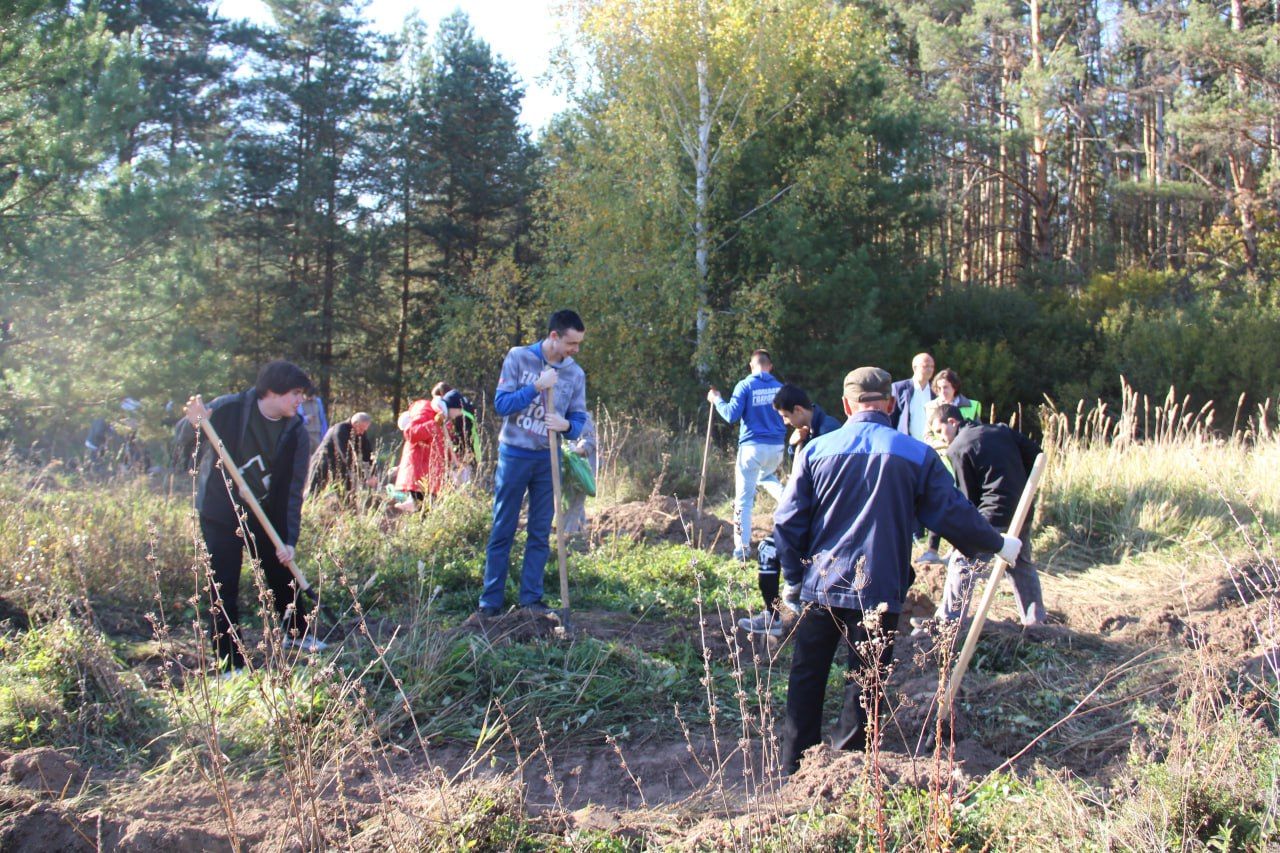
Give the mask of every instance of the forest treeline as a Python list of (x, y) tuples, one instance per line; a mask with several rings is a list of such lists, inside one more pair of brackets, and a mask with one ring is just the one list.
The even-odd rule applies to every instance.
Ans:
[(1141, 390), (1161, 394), (1171, 383), (1199, 400), (1259, 402), (1280, 392), (1277, 211), (1280, 204), (1280, 0), (1003, 0), (671, 0), (575, 0), (565, 6), (567, 40), (553, 67), (572, 104), (535, 136), (519, 124), (522, 82), (457, 13), (433, 26), (411, 18), (394, 38), (375, 33), (354, 3), (337, 0), (268, 0), (271, 26), (221, 19), (204, 0), (14, 0), (0, 8), (0, 439), (25, 447), (72, 435), (128, 394), (149, 406), (246, 385), (258, 363), (282, 355), (303, 364), (336, 409), (366, 408), (384, 419), (440, 379), (487, 397), (507, 346), (535, 339), (550, 307), (575, 306), (589, 326), (583, 354), (592, 398), (668, 422), (693, 412), (708, 381), (725, 386), (744, 373), (751, 348), (770, 347), (780, 372), (835, 410), (841, 375), (870, 362), (904, 375), (912, 353), (927, 347), (965, 379), (965, 392), (1004, 413), (1021, 404), (1118, 396), (1120, 374)]

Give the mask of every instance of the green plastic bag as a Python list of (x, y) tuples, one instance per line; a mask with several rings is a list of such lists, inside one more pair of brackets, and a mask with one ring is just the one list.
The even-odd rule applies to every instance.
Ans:
[(577, 454), (565, 451), (561, 453), (562, 465), (562, 477), (567, 487), (585, 492), (590, 497), (596, 496), (596, 483), (588, 461)]

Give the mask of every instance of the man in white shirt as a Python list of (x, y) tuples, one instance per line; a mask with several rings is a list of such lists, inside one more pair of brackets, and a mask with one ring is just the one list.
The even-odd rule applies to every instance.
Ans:
[(892, 415), (893, 425), (898, 431), (923, 441), (928, 427), (925, 405), (935, 396), (931, 385), (935, 369), (935, 361), (931, 354), (923, 352), (915, 355), (912, 361), (913, 374), (911, 378), (893, 383), (892, 390), (896, 405)]

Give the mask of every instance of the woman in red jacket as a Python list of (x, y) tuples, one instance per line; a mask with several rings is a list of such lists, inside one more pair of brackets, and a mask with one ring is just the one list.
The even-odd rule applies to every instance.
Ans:
[(398, 425), (404, 436), (404, 445), (395, 483), (396, 490), (409, 493), (415, 501), (421, 502), (426, 493), (437, 496), (444, 482), (446, 470), (446, 441), (444, 418), (440, 416), (436, 391), (440, 388), (441, 395), (449, 390), (449, 386), (438, 383), (430, 399), (420, 399), (413, 402), (408, 410), (399, 416)]

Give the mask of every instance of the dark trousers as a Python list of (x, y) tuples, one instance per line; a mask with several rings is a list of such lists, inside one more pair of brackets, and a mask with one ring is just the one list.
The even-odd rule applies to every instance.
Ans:
[[(242, 668), (245, 664), (241, 648), (231, 629), (239, 623), (239, 588), (243, 555), (246, 539), (241, 537), (239, 527), (221, 524), (202, 517), (200, 521), (205, 544), (210, 556), (212, 577), (217, 589), (210, 589), (210, 636), (220, 667)], [(300, 636), (306, 628), (295, 590), (293, 574), (276, 557), (274, 545), (257, 520), (251, 515), (247, 522), (247, 534), (251, 553), (258, 556), (283, 631), (288, 635), (296, 631)]]
[(794, 650), (790, 672), (783, 732), (782, 769), (787, 775), (798, 769), (802, 752), (821, 741), (824, 696), (831, 666), (837, 649), (844, 648), (848, 654), (844, 702), (834, 740), (841, 749), (865, 749), (869, 722), (867, 709), (874, 708), (880, 699), (875, 690), (883, 685), (892, 656), (893, 639), (900, 614), (884, 613), (881, 617), (881, 630), (872, 638), (863, 623), (863, 611), (819, 606), (808, 602), (793, 635)]

